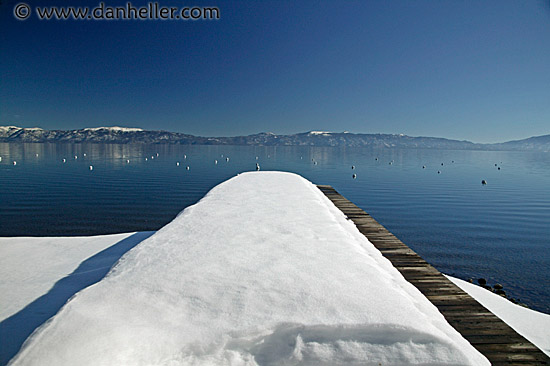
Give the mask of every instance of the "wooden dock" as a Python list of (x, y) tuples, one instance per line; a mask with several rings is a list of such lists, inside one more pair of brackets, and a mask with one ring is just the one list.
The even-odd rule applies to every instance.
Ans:
[(439, 310), (452, 326), (494, 365), (550, 365), (550, 359), (544, 353), (479, 303), (473, 298), (454, 284), (364, 211), (335, 191), (331, 186), (323, 185), (318, 185), (319, 189), (347, 216), (368, 239), (393, 265), (408, 281), (420, 290)]

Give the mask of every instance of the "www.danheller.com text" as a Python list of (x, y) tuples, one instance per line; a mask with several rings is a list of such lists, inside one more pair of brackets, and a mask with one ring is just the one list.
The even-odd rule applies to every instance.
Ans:
[(131, 2), (127, 2), (125, 6), (110, 6), (101, 1), (96, 7), (43, 7), (39, 6), (33, 7), (25, 3), (20, 3), (14, 6), (13, 13), (15, 17), (20, 20), (26, 20), (34, 13), (37, 18), (41, 20), (215, 20), (220, 19), (220, 8), (211, 6), (208, 7), (190, 6), (183, 7), (163, 6), (157, 2), (149, 2), (146, 6), (136, 7)]

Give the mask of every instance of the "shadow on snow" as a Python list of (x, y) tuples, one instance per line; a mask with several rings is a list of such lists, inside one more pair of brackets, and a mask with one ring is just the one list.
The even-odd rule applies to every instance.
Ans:
[(0, 366), (6, 365), (10, 359), (16, 355), (27, 338), (39, 327), (58, 312), (65, 303), (75, 294), (81, 290), (101, 280), (124, 254), (138, 244), (152, 235), (154, 231), (136, 233), (122, 240), (82, 262), (74, 272), (56, 282), (49, 292), (35, 300), (17, 313), (3, 320), (0, 324)]

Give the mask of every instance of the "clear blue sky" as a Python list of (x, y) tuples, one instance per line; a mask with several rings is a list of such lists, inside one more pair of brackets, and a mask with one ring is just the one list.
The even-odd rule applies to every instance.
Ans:
[[(25, 21), (15, 20), (12, 10), (19, 1), (3, 0), (0, 6), (0, 125), (65, 129), (114, 125), (168, 130), (206, 136), (228, 136), (270, 131), (283, 134), (314, 130), (347, 131), (361, 133), (402, 133), (414, 136), (437, 136), (481, 142), (497, 142), (550, 133), (550, 4), (548, 0), (363, 1), (230, 1), (226, 0), (160, 1), (161, 5), (219, 6), (222, 18), (217, 21), (40, 21), (33, 15)], [(67, 5), (69, 1), (26, 1), (30, 6)], [(127, 2), (105, 0), (107, 5), (120, 6)], [(99, 2), (86, 1), (72, 2), (96, 7)], [(133, 1), (136, 7), (146, 3)]]

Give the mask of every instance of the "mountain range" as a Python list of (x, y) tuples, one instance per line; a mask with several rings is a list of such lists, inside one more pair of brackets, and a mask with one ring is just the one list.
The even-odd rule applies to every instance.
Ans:
[(456, 149), (461, 150), (513, 150), (550, 151), (550, 135), (545, 135), (507, 142), (487, 144), (433, 137), (414, 137), (401, 134), (358, 134), (346, 132), (333, 132), (315, 131), (286, 135), (279, 135), (272, 133), (260, 133), (246, 136), (224, 137), (204, 137), (181, 133), (165, 131), (150, 131), (137, 128), (113, 127), (106, 127), (88, 128), (73, 130), (46, 130), (39, 128), (24, 128), (12, 126), (0, 126), (0, 142), (43, 143), (47, 142), (56, 143), (62, 142), (69, 143), (137, 143), (158, 144), (162, 143), (175, 144), (226, 145), (279, 146), (331, 146), (354, 147), (394, 148)]

